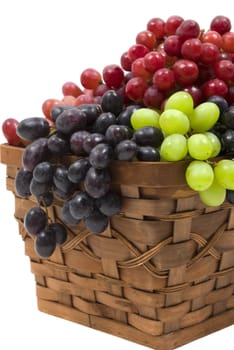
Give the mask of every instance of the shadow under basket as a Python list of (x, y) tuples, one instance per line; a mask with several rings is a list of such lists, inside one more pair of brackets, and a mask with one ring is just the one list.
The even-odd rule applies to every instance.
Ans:
[[(111, 169), (113, 189), (122, 195), (123, 202), (121, 215), (111, 217), (108, 229), (100, 235), (89, 234), (82, 222), (75, 228), (69, 229), (68, 239), (63, 246), (58, 246), (50, 259), (39, 259), (35, 252), (33, 239), (25, 232), (23, 224), (24, 215), (29, 208), (36, 205), (34, 198), (23, 199), (16, 196), (14, 189), (14, 178), (21, 163), (23, 148), (10, 146), (5, 144), (1, 146), (1, 162), (7, 165), (7, 189), (15, 194), (15, 217), (19, 224), (19, 231), (25, 243), (25, 252), (30, 258), (31, 270), (35, 277), (39, 310), (131, 341), (154, 349), (163, 350), (173, 349), (231, 325), (234, 323), (234, 205), (225, 202), (221, 207), (206, 207), (199, 199), (196, 193), (189, 189), (184, 180), (186, 162), (168, 163), (123, 162), (115, 161)], [(51, 221), (61, 221), (61, 211), (62, 201), (56, 200), (53, 207), (47, 208)], [(67, 156), (59, 161), (65, 164), (71, 162), (75, 158)]]

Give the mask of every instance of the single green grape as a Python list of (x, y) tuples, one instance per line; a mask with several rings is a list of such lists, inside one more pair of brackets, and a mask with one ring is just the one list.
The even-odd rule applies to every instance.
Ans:
[(148, 108), (139, 108), (141, 109), (136, 109), (131, 116), (131, 124), (134, 130), (137, 130), (141, 128), (146, 126), (159, 127), (159, 113), (155, 110)]
[(213, 127), (219, 118), (219, 116), (220, 112), (218, 107), (215, 103), (211, 102), (204, 102), (197, 106), (189, 116), (191, 127), (195, 132), (203, 132), (207, 131)]
[(234, 161), (230, 159), (223, 159), (219, 161), (218, 161), (214, 168), (214, 171), (215, 177), (218, 183), (225, 188), (229, 190), (234, 190)]
[(187, 115), (191, 114), (193, 110), (194, 106), (193, 98), (192, 97), (188, 92), (182, 91), (177, 91), (169, 97), (165, 104), (165, 110), (170, 109), (176, 109), (181, 111)]
[(188, 138), (188, 152), (191, 157), (198, 160), (206, 160), (211, 157), (211, 155), (213, 152), (213, 146), (210, 140), (205, 134), (201, 133), (197, 133), (192, 135)]
[(226, 189), (218, 183), (215, 177), (211, 185), (208, 189), (199, 192), (199, 196), (201, 200), (205, 205), (210, 206), (217, 206), (221, 205), (225, 201), (226, 195)]
[(186, 157), (188, 149), (187, 148), (187, 140), (185, 136), (180, 134), (174, 134), (166, 136), (161, 145), (160, 150), (162, 160), (169, 161), (178, 161), (183, 159)]
[(194, 160), (189, 164), (186, 170), (185, 174), (185, 178), (187, 183), (189, 187), (196, 191), (203, 191), (209, 188), (211, 185), (214, 179), (214, 172), (212, 166), (208, 163), (204, 161), (198, 160)]
[(218, 156), (221, 150), (221, 143), (218, 137), (213, 133), (209, 131), (205, 132), (204, 134), (208, 137), (212, 144), (213, 150), (212, 154), (209, 156), (212, 158)]
[(161, 129), (168, 135), (174, 134), (175, 133), (184, 135), (185, 134), (189, 131), (190, 127), (190, 123), (188, 117), (182, 112), (178, 110), (174, 109), (167, 109), (160, 115), (159, 120), (159, 124)]

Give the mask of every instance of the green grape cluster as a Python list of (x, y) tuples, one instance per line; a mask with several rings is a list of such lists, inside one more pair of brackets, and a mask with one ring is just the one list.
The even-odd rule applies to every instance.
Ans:
[(182, 91), (178, 91), (171, 95), (166, 102), (164, 109), (161, 113), (150, 109), (139, 109), (133, 112), (131, 119), (132, 126), (135, 130), (150, 125), (160, 128), (164, 135), (164, 138), (159, 148), (160, 156), (161, 161), (170, 161), (190, 160), (185, 173), (185, 178), (188, 185), (193, 190), (198, 192), (200, 198), (203, 203), (209, 206), (220, 206), (225, 200), (227, 190), (234, 190), (234, 161), (230, 159), (225, 159), (219, 160), (214, 158), (220, 155), (222, 147), (220, 139), (211, 129), (217, 124), (220, 117), (220, 111), (219, 107), (216, 103), (209, 101), (204, 102), (194, 107), (193, 98), (188, 92)]

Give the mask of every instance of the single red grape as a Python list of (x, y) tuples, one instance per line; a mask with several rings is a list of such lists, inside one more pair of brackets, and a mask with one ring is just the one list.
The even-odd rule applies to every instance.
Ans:
[(2, 124), (2, 131), (7, 141), (10, 145), (18, 146), (21, 142), (21, 138), (16, 134), (17, 127), (19, 123), (16, 119), (12, 118), (6, 118)]
[(135, 44), (131, 46), (128, 51), (128, 55), (130, 59), (132, 62), (136, 59), (142, 57), (144, 57), (149, 51), (149, 50), (145, 45), (139, 44)]
[(195, 61), (199, 60), (201, 53), (201, 49), (202, 45), (200, 40), (197, 38), (192, 38), (188, 39), (182, 44), (181, 51), (182, 56), (186, 59), (190, 59)]
[(68, 96), (66, 95), (77, 97), (83, 93), (82, 91), (75, 83), (71, 82), (65, 82), (62, 87), (62, 92), (64, 96)]
[(150, 52), (144, 56), (143, 61), (144, 59), (144, 66), (147, 71), (151, 73), (153, 73), (159, 69), (164, 67), (165, 65), (166, 59), (165, 61), (165, 56), (163, 56), (163, 54), (157, 51), (152, 51)]
[(142, 77), (144, 80), (149, 81), (152, 75), (149, 71), (147, 71), (144, 65), (144, 58), (142, 57), (137, 59), (132, 63), (132, 69), (131, 67), (132, 73), (132, 75), (135, 77)]
[(102, 83), (102, 78), (100, 73), (96, 70), (92, 68), (87, 68), (81, 73), (80, 78), (81, 83), (84, 88), (89, 89), (95, 89), (98, 85)]
[(176, 31), (176, 35), (178, 35), (183, 42), (188, 39), (193, 38), (198, 38), (198, 37), (200, 33), (200, 29), (199, 25), (196, 21), (192, 20), (188, 19), (190, 20), (184, 20), (179, 26)]
[(145, 92), (148, 87), (148, 85), (143, 78), (139, 77), (134, 77), (128, 81), (125, 88), (126, 94), (128, 98), (136, 102), (138, 102), (142, 101)]
[(157, 39), (153, 32), (152, 32), (148, 30), (144, 30), (144, 31), (139, 32), (136, 37), (136, 42), (137, 44), (141, 44), (145, 46), (151, 50), (156, 46)]
[(160, 18), (152, 18), (147, 24), (147, 29), (153, 33), (155, 34), (156, 39), (163, 39), (165, 32), (165, 21)]
[(50, 98), (46, 100), (45, 100), (42, 105), (42, 111), (44, 115), (48, 120), (52, 120), (51, 117), (51, 111), (54, 106), (58, 105), (63, 106), (64, 104), (64, 102), (60, 100), (51, 98)]
[(115, 64), (111, 64), (106, 66), (105, 66), (102, 73), (104, 82), (105, 82), (108, 87), (117, 89), (118, 88), (120, 87), (123, 82), (124, 78), (124, 73), (122, 69), (119, 65)]
[(219, 48), (215, 45), (211, 43), (207, 42), (203, 43), (202, 43), (201, 47), (200, 62), (207, 65), (210, 64), (212, 64), (219, 59), (219, 52), (220, 54)]
[(219, 48), (223, 47), (222, 46), (223, 40), (221, 35), (216, 31), (212, 30), (208, 30), (208, 31), (202, 34), (200, 40), (204, 43), (206, 42), (211, 43), (215, 45)]
[(229, 60), (220, 60), (216, 62), (214, 66), (214, 70), (217, 78), (222, 80), (226, 82), (233, 81), (234, 81), (234, 64)]
[(129, 71), (130, 73), (131, 69), (132, 60), (129, 58), (128, 51), (127, 51), (125, 52), (121, 55), (120, 62), (121, 66), (125, 71)]
[(169, 36), (169, 35), (173, 35), (175, 34), (177, 29), (184, 20), (183, 18), (179, 16), (173, 15), (174, 16), (170, 16), (165, 23), (165, 34)]
[(164, 49), (167, 55), (172, 56), (180, 56), (182, 43), (183, 43), (181, 39), (178, 35), (171, 35), (165, 39), (164, 44)]
[(234, 32), (225, 32), (227, 33), (223, 34), (222, 39), (223, 37), (223, 43), (222, 48), (225, 52), (232, 53), (233, 55), (234, 51)]
[(146, 107), (153, 108), (157, 108), (159, 109), (161, 105), (165, 98), (164, 92), (163, 92), (159, 90), (154, 86), (149, 86), (144, 93), (143, 102)]
[(215, 17), (214, 17), (211, 22), (210, 27), (211, 30), (214, 30), (221, 34), (221, 35), (229, 31), (230, 31), (231, 27), (231, 22), (229, 18), (225, 16), (219, 15)]
[(154, 73), (152, 80), (154, 86), (161, 91), (165, 91), (169, 90), (174, 87), (175, 83), (175, 76), (173, 70), (169, 68), (161, 68)]
[(224, 97), (227, 95), (228, 91), (228, 87), (226, 83), (222, 80), (218, 79), (214, 79), (207, 81), (204, 85), (204, 94), (206, 98), (208, 98), (214, 95), (222, 96)]
[(75, 107), (78, 106), (82, 104), (90, 104), (94, 103), (94, 98), (91, 96), (87, 94), (83, 94), (79, 96), (75, 99), (73, 106)]
[(184, 86), (192, 85), (197, 79), (199, 74), (199, 70), (197, 65), (194, 61), (190, 60), (181, 59), (177, 61), (176, 61), (174, 65), (173, 66), (173, 70), (175, 77), (176, 82)]

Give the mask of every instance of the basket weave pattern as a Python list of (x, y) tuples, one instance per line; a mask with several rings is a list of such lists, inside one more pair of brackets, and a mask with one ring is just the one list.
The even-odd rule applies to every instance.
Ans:
[[(39, 259), (35, 252), (33, 239), (24, 231), (23, 220), (26, 210), (35, 205), (34, 198), (24, 199), (15, 196), (15, 217), (19, 224), (19, 231), (25, 243), (25, 252), (30, 258), (32, 272), (35, 276), (38, 306), (41, 311), (119, 336), (140, 344), (160, 350), (169, 350), (225, 327), (234, 324), (234, 205), (226, 203), (218, 208), (205, 207), (200, 201), (195, 193), (188, 188), (184, 180), (185, 162), (155, 164), (114, 162), (112, 169), (113, 188), (121, 194), (123, 199), (122, 214), (111, 218), (109, 228), (101, 235), (90, 234), (82, 223), (76, 228), (68, 228), (69, 238), (63, 246), (57, 248), (54, 254), (48, 259)], [(20, 166), (23, 149), (6, 145), (1, 145), (1, 162), (7, 164), (7, 189), (14, 192), (14, 178), (17, 170)], [(56, 200), (54, 206), (47, 210), (51, 221), (61, 221), (61, 201)], [(71, 160), (68, 156), (61, 161), (68, 164)]]

